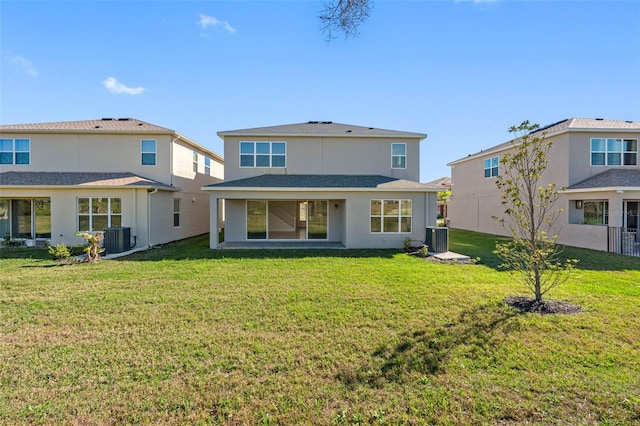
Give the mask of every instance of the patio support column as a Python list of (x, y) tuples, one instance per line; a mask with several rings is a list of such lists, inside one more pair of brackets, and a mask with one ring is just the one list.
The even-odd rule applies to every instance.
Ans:
[(209, 220), (210, 224), (210, 249), (217, 249), (218, 247), (219, 230), (218, 223), (218, 197), (212, 194), (210, 197), (210, 216)]
[(613, 193), (609, 200), (609, 208), (608, 225), (612, 227), (622, 227), (624, 223), (624, 214), (623, 191), (618, 189), (615, 193)]

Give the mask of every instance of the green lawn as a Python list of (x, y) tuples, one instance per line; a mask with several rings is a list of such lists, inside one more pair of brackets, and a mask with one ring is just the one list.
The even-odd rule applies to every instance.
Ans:
[(571, 316), (521, 315), (501, 302), (505, 296), (523, 293), (490, 253), (498, 237), (452, 230), (450, 249), (482, 259), (477, 266), (433, 263), (392, 250), (291, 251), (208, 251), (208, 235), (123, 258), (94, 264), (58, 265), (46, 259), (46, 250), (8, 249), (0, 251), (0, 424), (498, 424), (584, 424), (627, 425), (640, 422), (640, 259), (569, 248), (564, 253), (582, 260), (570, 281), (550, 296), (581, 305), (587, 312)]

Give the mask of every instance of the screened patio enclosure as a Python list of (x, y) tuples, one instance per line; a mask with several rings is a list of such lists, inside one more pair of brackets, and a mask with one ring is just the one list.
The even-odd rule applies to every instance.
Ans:
[(246, 236), (247, 240), (326, 240), (328, 236), (328, 200), (310, 200), (306, 201), (294, 200), (247, 200), (246, 211)]

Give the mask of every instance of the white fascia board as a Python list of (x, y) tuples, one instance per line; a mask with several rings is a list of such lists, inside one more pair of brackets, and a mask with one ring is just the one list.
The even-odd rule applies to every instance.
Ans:
[(310, 188), (306, 187), (222, 187), (216, 188), (204, 186), (200, 188), (205, 191), (214, 192), (414, 192), (435, 193), (440, 192), (439, 188), (360, 188), (356, 187), (346, 188), (320, 188), (314, 187)]
[(622, 193), (626, 191), (640, 191), (640, 187), (596, 187), (592, 188), (585, 188), (567, 189), (560, 192), (570, 194), (583, 193), (600, 192), (620, 192)]

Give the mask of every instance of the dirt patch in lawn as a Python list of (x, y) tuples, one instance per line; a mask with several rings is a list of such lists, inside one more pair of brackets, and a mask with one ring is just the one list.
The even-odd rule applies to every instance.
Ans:
[(510, 296), (504, 299), (506, 304), (522, 311), (532, 313), (538, 313), (542, 315), (551, 314), (576, 314), (581, 313), (584, 311), (580, 306), (572, 304), (568, 302), (556, 300), (544, 300), (540, 302), (536, 302), (535, 298), (524, 296)]

